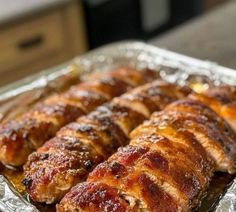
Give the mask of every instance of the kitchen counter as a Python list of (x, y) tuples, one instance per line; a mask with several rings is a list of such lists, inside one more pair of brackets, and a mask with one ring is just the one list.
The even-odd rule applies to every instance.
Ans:
[(174, 51), (180, 53), (201, 59), (213, 61), (218, 63), (221, 65), (236, 69), (236, 0), (226, 4), (225, 5), (202, 16), (162, 35), (156, 38), (149, 41), (151, 44)]

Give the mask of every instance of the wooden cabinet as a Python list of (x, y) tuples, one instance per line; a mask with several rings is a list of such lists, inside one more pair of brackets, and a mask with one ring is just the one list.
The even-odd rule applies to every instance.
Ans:
[(73, 1), (71, 3), (32, 15), (19, 21), (15, 21), (0, 28), (0, 85), (2, 85), (18, 79), (50, 66), (61, 63), (69, 59), (78, 54), (84, 53), (87, 48), (86, 36), (85, 34), (82, 9), (78, 1)]

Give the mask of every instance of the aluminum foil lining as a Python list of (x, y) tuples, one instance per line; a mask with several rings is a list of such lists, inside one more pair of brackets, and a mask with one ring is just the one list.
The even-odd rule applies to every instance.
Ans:
[[(141, 70), (147, 68), (157, 70), (162, 78), (170, 82), (176, 82), (182, 85), (192, 83), (200, 82), (207, 85), (210, 83), (217, 85), (222, 84), (236, 85), (236, 71), (223, 67), (211, 62), (203, 61), (188, 57), (162, 49), (140, 42), (120, 42), (102, 47), (82, 56), (77, 57), (63, 65), (43, 72), (39, 75), (34, 76), (22, 81), (15, 83), (0, 90), (0, 99), (25, 92), (46, 84), (48, 79), (64, 74), (68, 71), (67, 66), (73, 64), (79, 66), (84, 78), (89, 72), (108, 70), (120, 66), (130, 66)], [(19, 195), (4, 177), (0, 175), (0, 211), (22, 211), (33, 212), (38, 211), (26, 198)], [(227, 211), (231, 212), (236, 211), (236, 180), (234, 180), (230, 188), (226, 190), (219, 201), (215, 205), (212, 211), (223, 212)]]
[(9, 185), (9, 184), (5, 177), (4, 177), (0, 175), (0, 210), (6, 212), (4, 211), (15, 212), (23, 212), (21, 211), (30, 212), (34, 212), (38, 211), (35, 206), (32, 205), (28, 202), (18, 195), (16, 193)]
[(74, 58), (74, 63), (80, 65), (86, 72), (106, 70), (116, 66), (127, 65), (134, 67), (139, 69), (148, 68), (160, 71), (161, 77), (168, 81), (173, 82), (177, 82), (181, 84), (185, 84), (190, 76), (199, 76), (203, 78), (207, 78), (215, 84), (217, 85), (223, 83), (232, 85), (236, 85), (236, 73), (234, 70), (220, 66), (215, 63), (203, 61), (155, 47), (144, 43), (138, 42), (122, 42), (120, 43), (107, 45), (89, 53), (81, 57)]
[(235, 212), (236, 210), (236, 179), (234, 179), (231, 186), (227, 189), (226, 193), (223, 195), (222, 196), (220, 200), (215, 207), (215, 212)]

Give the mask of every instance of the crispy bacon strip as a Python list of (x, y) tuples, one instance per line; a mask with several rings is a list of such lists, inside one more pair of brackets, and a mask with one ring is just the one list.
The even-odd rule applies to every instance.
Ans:
[(30, 155), (28, 161), (24, 167), (25, 175), (24, 183), (30, 196), (34, 201), (41, 202), (52, 203), (61, 199), (70, 188), (79, 182), (84, 181), (90, 171), (98, 164), (106, 159), (120, 147), (127, 144), (129, 133), (145, 119), (149, 117), (151, 113), (163, 109), (169, 103), (177, 99), (185, 97), (190, 93), (190, 89), (161, 81), (156, 81), (137, 88), (121, 96), (114, 99), (109, 103), (98, 108), (93, 112), (86, 116), (81, 117), (77, 121), (70, 124), (61, 129), (54, 138), (45, 143), (38, 151)]
[(98, 165), (90, 174), (86, 182), (81, 183), (74, 187), (65, 196), (57, 207), (57, 212), (82, 211), (148, 211), (189, 211), (195, 207), (199, 202), (205, 191), (214, 172), (219, 170), (231, 173), (235, 173), (236, 169), (236, 138), (234, 133), (224, 120), (220, 117), (208, 107), (197, 101), (187, 99), (178, 101), (171, 104), (162, 111), (153, 114), (150, 120), (145, 122), (134, 130), (130, 135), (131, 141), (128, 146), (121, 148), (106, 161)]
[(93, 110), (98, 106), (125, 92), (129, 89), (147, 82), (154, 78), (154, 72), (150, 71), (146, 71), (140, 72), (136, 70), (128, 68), (121, 68), (116, 70), (108, 72), (104, 72), (90, 76), (86, 81), (74, 86), (67, 91), (61, 94), (57, 94), (49, 97), (35, 106), (35, 107), (15, 120), (10, 121), (0, 126), (0, 161), (4, 164), (16, 166), (19, 166), (25, 163), (29, 154), (44, 144), (45, 141), (54, 136), (57, 131), (63, 126), (73, 121), (78, 117), (87, 113)]

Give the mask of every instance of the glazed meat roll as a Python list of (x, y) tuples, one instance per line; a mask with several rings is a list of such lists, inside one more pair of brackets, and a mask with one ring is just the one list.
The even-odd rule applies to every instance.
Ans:
[(150, 120), (145, 122), (134, 130), (130, 135), (131, 140), (129, 145), (120, 149), (106, 161), (100, 164), (90, 173), (86, 182), (81, 183), (74, 187), (65, 196), (57, 207), (57, 212), (82, 211), (109, 211), (115, 212), (126, 211), (190, 211), (196, 207), (204, 194), (215, 171), (225, 171), (231, 173), (235, 173), (236, 154), (236, 138), (234, 133), (224, 120), (220, 117), (208, 107), (197, 101), (191, 100), (181, 100), (167, 106), (165, 110), (153, 114)]
[(236, 87), (234, 86), (223, 85), (223, 86), (212, 87), (208, 89), (204, 92), (200, 94), (195, 93), (191, 95), (190, 96), (191, 99), (194, 99), (202, 102), (206, 104), (211, 107), (214, 111), (224, 118), (231, 126), (236, 132)]
[(149, 117), (151, 113), (162, 109), (169, 103), (178, 99), (186, 97), (191, 91), (186, 87), (181, 87), (177, 85), (161, 81), (156, 81), (137, 88), (112, 100), (111, 102), (99, 107), (93, 112), (86, 116), (81, 117), (74, 122), (66, 126), (59, 131), (56, 136), (47, 142), (34, 153), (30, 155), (28, 161), (24, 167), (25, 178), (23, 181), (31, 198), (37, 202), (45, 202), (49, 204), (59, 200), (67, 193), (70, 188), (79, 182), (84, 181), (90, 171), (98, 164), (106, 159), (120, 147), (126, 145), (129, 141), (128, 137), (130, 132), (141, 123), (145, 119)]
[(145, 83), (154, 78), (154, 72), (150, 71), (146, 71), (140, 72), (136, 70), (128, 68), (121, 68), (116, 70), (108, 72), (102, 72), (89, 77), (86, 81), (74, 86), (67, 91), (61, 94), (57, 94), (49, 97), (15, 120), (10, 121), (0, 126), (0, 160), (3, 164), (15, 166), (19, 166), (25, 163), (29, 154), (44, 144), (45, 141), (54, 136), (57, 131), (63, 126), (75, 120), (80, 116), (86, 114), (94, 109), (98, 106), (104, 103), (134, 87)]

